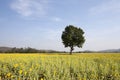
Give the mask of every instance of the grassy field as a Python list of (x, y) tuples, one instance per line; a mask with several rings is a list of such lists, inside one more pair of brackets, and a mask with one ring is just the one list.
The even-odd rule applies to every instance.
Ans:
[(120, 54), (111, 53), (107, 54), (101, 53), (103, 54), (86, 54), (80, 53), (82, 54), (75, 54), (71, 55), (63, 54), (0, 54), (0, 80), (120, 80)]

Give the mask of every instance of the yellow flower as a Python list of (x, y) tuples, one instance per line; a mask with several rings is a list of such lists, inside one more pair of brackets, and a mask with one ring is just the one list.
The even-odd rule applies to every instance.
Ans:
[(14, 64), (15, 69), (17, 66), (18, 68), (18, 64)]
[(102, 63), (101, 65), (100, 63), (100, 67), (103, 67)]
[(11, 76), (12, 79), (14, 76)]
[(0, 75), (0, 80), (2, 80), (1, 77)]
[(86, 80), (86, 78), (83, 79)]
[(107, 62), (106, 66), (108, 67), (109, 65)]
[(22, 74), (23, 71), (21, 70), (19, 70), (19, 74)]
[(7, 73), (7, 77), (10, 77), (11, 75), (11, 73)]
[(32, 71), (32, 68), (30, 68), (29, 71)]
[(40, 65), (37, 63), (36, 66), (37, 67)]
[(115, 77), (119, 76), (119, 73), (115, 73), (114, 75)]
[(44, 80), (42, 77), (40, 80)]
[(35, 77), (34, 80), (36, 80)]
[(18, 80), (21, 80), (19, 77)]
[(83, 80), (81, 78), (78, 80)]
[(27, 73), (28, 72), (24, 72), (25, 76)]

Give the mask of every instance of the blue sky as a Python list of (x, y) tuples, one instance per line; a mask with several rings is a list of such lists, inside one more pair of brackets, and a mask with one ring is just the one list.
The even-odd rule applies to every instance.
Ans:
[(83, 50), (94, 50), (113, 49), (120, 48), (120, 0), (0, 0), (0, 46), (19, 47), (31, 47), (39, 49), (49, 49), (62, 51), (64, 50), (68, 52), (69, 48), (64, 48), (64, 46), (62, 43), (61, 36), (62, 32), (67, 25), (73, 25), (79, 27), (80, 27), (85, 31), (85, 35), (86, 41), (82, 49), (76, 48), (75, 49), (76, 51)]

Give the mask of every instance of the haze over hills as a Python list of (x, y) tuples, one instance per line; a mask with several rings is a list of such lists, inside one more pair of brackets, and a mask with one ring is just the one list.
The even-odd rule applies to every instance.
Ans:
[[(8, 52), (12, 52), (10, 53), (15, 52), (13, 53), (17, 52), (20, 53), (18, 52), (23, 53), (31, 53), (32, 52), (33, 53), (35, 52), (40, 53), (38, 52), (44, 53), (48, 53), (46, 52), (50, 53), (48, 52), (54, 52), (52, 53), (57, 52), (66, 52), (64, 51), (49, 50), (40, 50), (33, 48), (27, 47), (29, 48), (23, 48), (9, 47), (0, 47), (0, 51), (1, 53)], [(93, 51), (89, 50), (81, 51), (79, 52), (89, 52), (87, 53), (91, 52), (89, 53), (94, 52), (107, 53), (120, 53), (120, 49), (107, 49), (107, 50)]]
[(120, 49), (110, 49), (106, 50), (102, 50), (98, 52), (120, 52)]

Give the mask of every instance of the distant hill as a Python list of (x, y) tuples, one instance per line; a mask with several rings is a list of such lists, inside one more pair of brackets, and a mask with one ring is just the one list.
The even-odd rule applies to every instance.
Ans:
[(119, 53), (120, 51), (120, 49), (110, 49), (106, 50), (102, 50), (97, 52), (105, 52), (110, 53), (108, 52), (113, 53), (111, 52), (115, 53)]
[(108, 50), (104, 50), (96, 51), (89, 50), (81, 51), (84, 53), (97, 53), (95, 52), (100, 53), (120, 53), (120, 49), (106, 49)]
[[(23, 48), (9, 47), (0, 47), (0, 53), (56, 53), (61, 52), (61, 53), (66, 51), (62, 51), (48, 50), (40, 50), (33, 48), (27, 47), (29, 48)], [(96, 51), (88, 50), (80, 51), (80, 52), (87, 53), (97, 53), (95, 52), (102, 53), (120, 53), (120, 49), (109, 49), (107, 50)], [(78, 52), (78, 53), (79, 53), (79, 52)]]
[(8, 51), (12, 49), (11, 47), (0, 47), (0, 52), (4, 52)]

